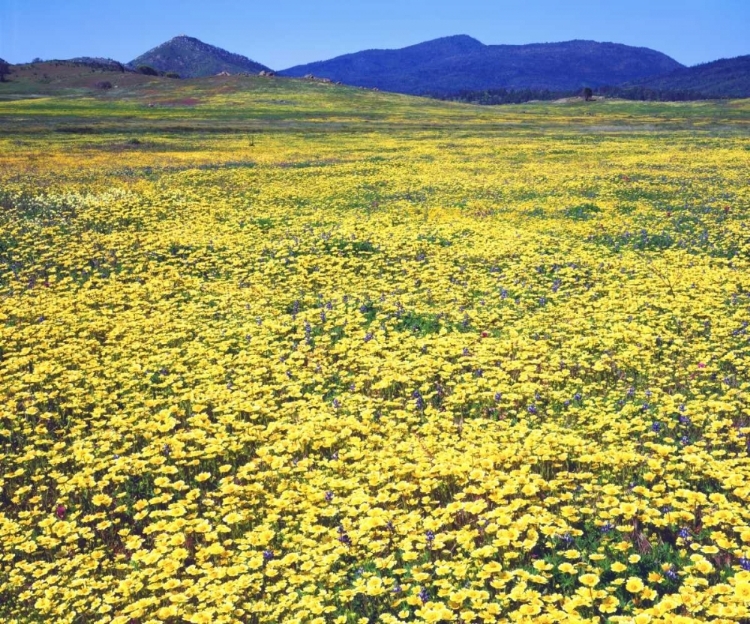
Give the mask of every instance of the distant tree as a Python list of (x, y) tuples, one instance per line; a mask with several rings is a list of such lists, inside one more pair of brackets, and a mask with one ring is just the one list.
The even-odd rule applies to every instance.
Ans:
[(585, 101), (592, 101), (593, 99), (593, 91), (591, 88), (587, 87), (583, 89), (582, 95)]
[(171, 72), (167, 72), (163, 75), (168, 78), (179, 79), (180, 77), (180, 75), (178, 73), (170, 71)]
[(0, 58), (0, 82), (5, 82), (5, 77), (10, 74), (10, 64), (4, 60)]
[(151, 66), (145, 65), (141, 65), (136, 68), (138, 72), (144, 75), (154, 76), (158, 76), (159, 72)]

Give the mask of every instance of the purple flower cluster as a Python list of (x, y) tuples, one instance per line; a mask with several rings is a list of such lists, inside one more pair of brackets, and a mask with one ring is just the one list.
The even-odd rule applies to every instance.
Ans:
[(434, 532), (430, 530), (427, 530), (426, 535), (427, 549), (431, 549), (434, 542), (435, 536)]

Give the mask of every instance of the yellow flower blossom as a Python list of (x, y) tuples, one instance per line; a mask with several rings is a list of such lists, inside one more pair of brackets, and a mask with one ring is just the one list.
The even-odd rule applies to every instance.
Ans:
[(644, 589), (644, 585), (641, 579), (637, 577), (628, 577), (625, 587), (628, 592), (633, 593), (640, 593)]
[(579, 580), (585, 587), (593, 587), (598, 584), (600, 578), (597, 574), (590, 573), (579, 576)]

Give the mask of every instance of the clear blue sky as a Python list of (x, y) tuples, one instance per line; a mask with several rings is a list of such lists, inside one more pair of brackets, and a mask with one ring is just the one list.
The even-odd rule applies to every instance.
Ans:
[(0, 0), (0, 56), (12, 63), (27, 62), (34, 58), (69, 58), (77, 56), (103, 56), (126, 62), (178, 34), (187, 34), (278, 69), (370, 48), (397, 48), (438, 37), (466, 33), (488, 44), (515, 44), (583, 39), (618, 42), (657, 49), (688, 65), (750, 53), (750, 0), (339, 0), (114, 0)]

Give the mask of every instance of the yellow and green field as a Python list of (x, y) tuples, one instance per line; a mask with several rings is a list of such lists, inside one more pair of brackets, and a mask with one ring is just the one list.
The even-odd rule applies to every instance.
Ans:
[(299, 81), (257, 78), (216, 79), (154, 82), (92, 95), (65, 92), (53, 97), (0, 101), (0, 621), (7, 622), (211, 623), (528, 622), (748, 622), (750, 606), (750, 101), (693, 104), (561, 103), (479, 108)]

